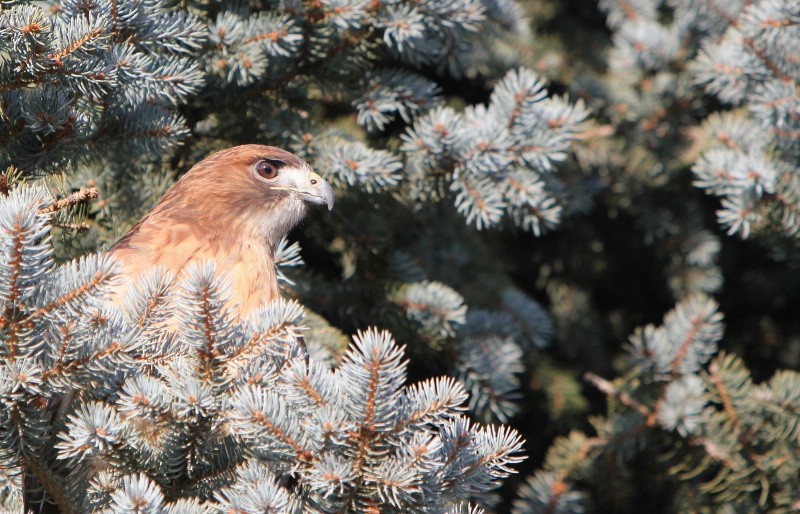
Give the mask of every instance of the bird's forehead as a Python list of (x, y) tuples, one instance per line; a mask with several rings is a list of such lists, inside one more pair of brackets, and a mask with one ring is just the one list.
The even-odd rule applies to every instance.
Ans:
[(277, 160), (282, 162), (291, 167), (302, 168), (310, 168), (307, 163), (295, 155), (285, 150), (276, 147), (261, 145), (242, 145), (215, 153), (205, 159), (206, 164), (222, 162), (244, 166), (249, 166), (261, 160)]

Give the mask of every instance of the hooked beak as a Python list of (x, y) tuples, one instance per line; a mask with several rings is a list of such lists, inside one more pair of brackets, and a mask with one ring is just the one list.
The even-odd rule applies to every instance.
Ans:
[(309, 175), (309, 181), (306, 187), (298, 191), (302, 199), (310, 204), (321, 205), (326, 205), (329, 211), (333, 209), (334, 203), (334, 196), (333, 191), (329, 183), (316, 173), (312, 172)]

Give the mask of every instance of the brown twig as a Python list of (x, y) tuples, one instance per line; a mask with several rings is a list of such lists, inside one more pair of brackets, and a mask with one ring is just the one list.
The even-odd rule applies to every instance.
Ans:
[(3, 196), (7, 196), (13, 188), (9, 181), (7, 173), (3, 173), (0, 177), (0, 194)]
[(721, 371), (717, 362), (715, 360), (709, 367), (710, 378), (716, 388), (722, 402), (725, 411), (734, 427), (737, 437), (740, 431), (740, 422), (735, 408), (734, 407), (729, 393), (727, 387), (723, 381)]
[(39, 210), (39, 214), (47, 214), (59, 211), (71, 205), (79, 204), (98, 197), (98, 189), (93, 187), (89, 188), (80, 187), (80, 190), (72, 194), (65, 198), (58, 200), (49, 206)]
[[(23, 464), (36, 479), (45, 490), (48, 496), (58, 506), (58, 512), (65, 514), (70, 514), (74, 512), (72, 505), (66, 493), (65, 487), (61, 481), (45, 463), (41, 462), (34, 455), (25, 455), (23, 458)], [(16, 418), (21, 418), (18, 411), (11, 415)], [(24, 423), (21, 419), (17, 423)], [(26, 512), (31, 511), (26, 508)]]
[(591, 372), (584, 373), (584, 379), (606, 395), (615, 397), (624, 405), (635, 410), (641, 414), (645, 419), (649, 419), (653, 414), (650, 408), (640, 402), (632, 397), (627, 393), (619, 389), (611, 382)]
[(64, 230), (74, 231), (78, 233), (82, 233), (86, 231), (90, 228), (89, 224), (84, 222), (74, 223), (65, 222), (63, 223), (54, 223), (52, 227), (60, 228)]

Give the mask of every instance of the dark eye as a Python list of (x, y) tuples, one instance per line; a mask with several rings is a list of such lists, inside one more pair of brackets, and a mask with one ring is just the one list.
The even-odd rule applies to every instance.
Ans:
[(272, 179), (276, 177), (278, 173), (278, 169), (276, 165), (266, 160), (261, 160), (256, 165), (256, 172), (262, 177), (266, 179)]

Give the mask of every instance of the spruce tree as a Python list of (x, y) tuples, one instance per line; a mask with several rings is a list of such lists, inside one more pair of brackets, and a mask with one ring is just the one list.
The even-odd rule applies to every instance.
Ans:
[[(0, 1), (0, 506), (10, 512), (512, 512), (516, 513), (796, 511), (800, 327), (796, 322), (798, 244), (798, 33), (800, 2), (793, 0), (224, 0), (71, 0), (35, 2)], [(136, 223), (183, 173), (211, 152), (247, 142), (281, 146), (308, 161), (335, 188), (336, 208), (329, 216), (312, 216), (275, 250), (283, 298), (234, 323), (223, 302), (229, 285), (212, 266), (200, 262), (179, 278), (154, 268), (118, 306), (106, 301), (120, 268), (103, 251)], [(308, 343), (309, 361), (292, 349), (299, 335)], [(197, 202), (214, 202), (213, 190)]]

